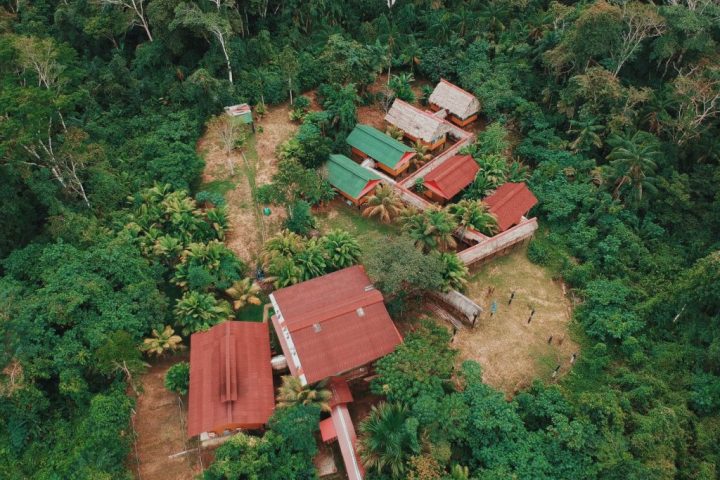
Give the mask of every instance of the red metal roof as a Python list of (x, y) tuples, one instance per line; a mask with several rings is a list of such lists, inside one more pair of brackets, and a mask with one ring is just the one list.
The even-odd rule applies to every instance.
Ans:
[(448, 200), (456, 195), (468, 185), (474, 181), (475, 177), (479, 170), (477, 162), (469, 155), (455, 155), (436, 168), (430, 171), (424, 178), (424, 185), (433, 192)]
[(525, 183), (506, 183), (501, 186), (491, 195), (485, 198), (484, 201), (489, 207), (489, 211), (495, 215), (497, 219), (500, 231), (504, 231), (520, 222), (521, 218), (538, 202), (536, 197), (528, 188)]
[(384, 305), (382, 294), (373, 287), (362, 266), (354, 266), (292, 286), (278, 290), (271, 295), (276, 314), (272, 320), (292, 374), (309, 384), (369, 363), (391, 352), (401, 342), (401, 338)]
[(333, 418), (327, 418), (319, 422), (319, 426), (322, 440), (327, 443), (337, 439), (337, 433), (333, 424)]
[(191, 337), (189, 400), (188, 413), (188, 435), (192, 437), (201, 433), (213, 431), (220, 434), (224, 429), (245, 428), (259, 428), (267, 422), (274, 409), (274, 392), (270, 357), (269, 331), (267, 323), (228, 321), (217, 325), (205, 332), (194, 333)]
[(331, 408), (337, 405), (350, 403), (354, 400), (348, 384), (345, 379), (338, 377), (333, 377), (328, 386), (328, 388), (332, 395), (329, 402)]

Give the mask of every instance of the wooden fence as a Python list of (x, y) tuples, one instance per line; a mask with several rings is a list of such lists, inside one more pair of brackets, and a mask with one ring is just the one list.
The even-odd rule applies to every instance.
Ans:
[(446, 306), (455, 313), (456, 313), (463, 322), (471, 326), (474, 326), (477, 319), (482, 312), (484, 310), (469, 298), (454, 289), (446, 293), (436, 292), (429, 293), (432, 297)]
[(519, 224), (499, 234), (489, 238), (477, 244), (458, 253), (458, 257), (468, 266), (498, 254), (511, 247), (532, 237), (537, 229), (538, 225), (536, 217), (531, 219), (525, 219)]

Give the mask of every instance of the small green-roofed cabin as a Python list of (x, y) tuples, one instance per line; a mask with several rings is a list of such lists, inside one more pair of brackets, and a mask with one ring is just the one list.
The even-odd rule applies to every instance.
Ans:
[(379, 168), (384, 171), (393, 176), (397, 176), (406, 170), (410, 166), (410, 161), (416, 154), (414, 149), (374, 128), (368, 125), (358, 124), (348, 137), (347, 142), (351, 147), (353, 155), (361, 160), (368, 157), (376, 161)]
[(354, 204), (359, 206), (367, 200), (367, 195), (374, 190), (376, 186), (380, 183), (380, 177), (369, 170), (361, 166), (346, 156), (339, 154), (332, 154), (329, 157), (326, 167), (326, 177), (329, 183), (343, 196), (349, 200)]

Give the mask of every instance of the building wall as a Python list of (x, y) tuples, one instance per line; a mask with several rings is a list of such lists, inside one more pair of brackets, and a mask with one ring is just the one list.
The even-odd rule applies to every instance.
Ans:
[(461, 118), (454, 116), (456, 115), (450, 115), (450, 121), (457, 125), (461, 127), (464, 127), (477, 120), (478, 116), (479, 115), (475, 114), (471, 116), (464, 120), (460, 119)]

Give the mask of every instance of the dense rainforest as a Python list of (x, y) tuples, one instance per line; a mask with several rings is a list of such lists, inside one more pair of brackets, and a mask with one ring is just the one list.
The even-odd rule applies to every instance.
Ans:
[[(377, 392), (393, 402), (389, 422), (393, 459), (376, 459), (370, 478), (529, 479), (714, 479), (720, 475), (720, 47), (720, 6), (714, 0), (611, 1), (479, 0), (2, 0), (0, 10), (0, 317), (0, 477), (10, 479), (130, 479), (132, 390), (144, 362), (136, 346), (154, 330), (172, 323), (185, 336), (213, 315), (228, 315), (229, 305), (212, 297), (214, 287), (225, 289), (250, 269), (221, 245), (227, 207), (200, 190), (203, 161), (195, 147), (207, 120), (231, 103), (274, 104), (316, 89), (324, 99), (326, 128), (301, 128), (295, 140), (309, 167), (314, 153), (339, 149), (354, 122), (354, 106), (381, 101), (366, 88), (387, 71), (433, 82), (446, 77), (479, 97), (486, 122), (504, 126), (513, 158), (527, 166), (541, 228), (529, 248), (529, 257), (567, 282), (581, 302), (573, 317), (584, 348), (572, 373), (556, 385), (535, 384), (510, 400), (481, 382), (477, 364), (467, 363), (456, 372), (445, 332), (428, 326), (409, 336), (397, 351), (379, 362)], [(205, 478), (313, 478), (311, 437), (318, 413), (311, 408), (278, 413), (262, 440), (227, 443)], [(198, 259), (214, 256), (217, 268), (204, 270), (185, 257), (176, 272), (178, 252), (187, 249)], [(352, 105), (332, 105), (341, 96)]]

